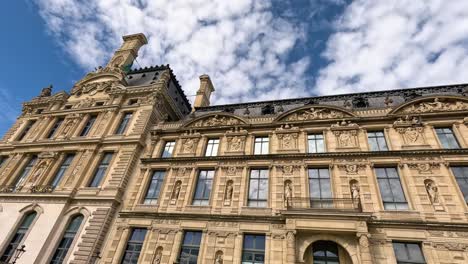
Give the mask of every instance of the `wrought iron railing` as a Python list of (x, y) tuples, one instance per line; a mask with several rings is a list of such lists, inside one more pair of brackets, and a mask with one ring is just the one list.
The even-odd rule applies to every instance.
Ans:
[(329, 210), (352, 211), (361, 211), (361, 205), (359, 199), (343, 198), (326, 198), (318, 199), (314, 198), (298, 197), (292, 197), (289, 201), (285, 202), (286, 210)]

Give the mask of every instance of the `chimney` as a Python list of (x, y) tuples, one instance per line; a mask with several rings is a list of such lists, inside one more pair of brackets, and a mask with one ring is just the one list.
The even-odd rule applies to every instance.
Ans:
[(209, 76), (205, 74), (204, 74), (199, 77), (200, 79), (200, 86), (198, 91), (197, 92), (192, 111), (194, 111), (196, 107), (200, 107), (209, 106), (210, 104), (210, 97), (212, 92), (215, 91), (214, 87)]
[(137, 33), (139, 34), (135, 34), (123, 36), (123, 43), (121, 47), (115, 52), (113, 56), (110, 60), (107, 66), (111, 68), (117, 67), (124, 71), (128, 71), (131, 67), (138, 54), (139, 49), (144, 45), (147, 44), (147, 40), (146, 36), (142, 33)]

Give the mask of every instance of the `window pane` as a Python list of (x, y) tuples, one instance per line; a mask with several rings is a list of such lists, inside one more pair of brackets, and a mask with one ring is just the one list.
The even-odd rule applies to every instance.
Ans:
[(436, 132), (439, 139), (443, 148), (448, 149), (456, 149), (460, 148), (460, 146), (451, 128), (436, 128)]
[(18, 177), (15, 180), (13, 184), (16, 187), (14, 188), (18, 187), (23, 184), (26, 179), (29, 175), (37, 160), (37, 156), (33, 155), (25, 166), (22, 170)]
[(63, 118), (59, 118), (54, 124), (50, 131), (49, 132), (48, 136), (46, 137), (50, 139), (51, 138), (54, 136), (58, 129), (60, 127), (64, 120)]
[(378, 132), (368, 132), (368, 139), (370, 150), (371, 151), (384, 151), (388, 150), (388, 149), (385, 138), (384, 132), (380, 131), (376, 131)]
[(264, 263), (265, 247), (265, 236), (263, 235), (254, 235), (246, 234), (248, 235), (244, 235), (243, 247), (242, 258), (242, 263)]
[(310, 198), (317, 199), (327, 199), (332, 198), (330, 179), (330, 177), (328, 169), (317, 169), (313, 168), (315, 169), (310, 169), (308, 170), (309, 174), (309, 186)]
[(165, 158), (172, 157), (172, 154), (174, 149), (175, 143), (175, 141), (169, 141), (165, 143), (165, 146), (162, 154), (162, 158)]
[(116, 131), (116, 134), (123, 134), (126, 130), (129, 122), (132, 117), (132, 113), (125, 113)]
[(140, 228), (136, 228), (134, 229), (133, 229), (127, 244), (121, 264), (137, 264), (147, 231), (147, 229)]
[(263, 207), (267, 206), (268, 192), (268, 170), (251, 170), (250, 175), (249, 185), (249, 189), (248, 206)]
[(193, 201), (193, 205), (208, 205), (211, 192), (212, 184), (214, 173), (215, 172), (211, 170), (209, 171), (203, 170), (201, 171), (200, 171), (197, 183), (195, 194)]
[(196, 231), (189, 231), (184, 234), (183, 245), (182, 245), (180, 254), (179, 259), (179, 263), (182, 264), (196, 264), (199, 252), (200, 243), (201, 243), (202, 232)]
[(163, 171), (154, 171), (151, 178), (145, 198), (144, 203), (145, 204), (156, 204), (159, 197), (160, 190), (164, 179), (165, 172)]
[(205, 156), (217, 156), (218, 152), (219, 144), (219, 139), (211, 139), (209, 140), (208, 141)]
[(25, 234), (28, 232), (29, 228), (31, 225), (37, 214), (36, 212), (32, 212), (25, 215), (16, 231), (16, 232), (11, 239), (1, 257), (0, 256), (0, 261), (5, 261), (9, 260), (10, 256), (12, 256), (18, 246), (19, 246), (23, 239)]
[(106, 173), (111, 160), (113, 155), (113, 153), (105, 153), (101, 160), (101, 161), (97, 168), (93, 178), (89, 186), (90, 187), (95, 187), (99, 186)]
[(426, 263), (421, 249), (420, 244), (414, 243), (393, 242), (393, 246), (396, 259), (398, 264), (415, 263), (419, 263), (423, 264)]
[(96, 116), (94, 115), (92, 116), (90, 116), (88, 120), (81, 133), (80, 132), (80, 136), (87, 136), (92, 127), (96, 120)]
[(451, 167), (452, 171), (455, 176), (457, 182), (461, 191), (464, 196), (465, 200), (465, 202), (468, 202), (468, 166), (459, 166), (457, 167)]
[(381, 195), (382, 200), (384, 204), (384, 208), (390, 210), (403, 209), (407, 209), (408, 207), (405, 196), (403, 191), (398, 173), (396, 168), (376, 168), (375, 170), (377, 177)]
[(59, 264), (63, 263), (64, 260), (67, 255), (70, 248), (72, 244), (78, 230), (81, 224), (83, 219), (83, 215), (78, 215), (74, 217), (73, 217), (69, 224), (68, 225), (64, 234), (55, 251), (50, 263), (53, 264)]
[(267, 137), (256, 137), (255, 139), (254, 150), (254, 154), (269, 154), (269, 138)]
[(65, 174), (71, 163), (75, 155), (73, 154), (67, 154), (62, 163), (60, 167), (56, 173), (53, 180), (51, 184), (54, 188), (55, 187), (58, 185)]

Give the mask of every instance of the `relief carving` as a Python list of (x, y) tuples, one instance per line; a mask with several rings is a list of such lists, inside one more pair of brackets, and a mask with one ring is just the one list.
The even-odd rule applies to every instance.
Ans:
[(417, 170), (419, 174), (433, 174), (433, 170), (439, 168), (440, 166), (440, 160), (438, 159), (428, 157), (424, 157), (422, 158), (408, 158), (404, 160), (404, 163), (406, 163), (410, 169)]
[(163, 247), (160, 246), (156, 249), (152, 263), (153, 264), (161, 264), (162, 258)]
[(439, 193), (438, 188), (435, 184), (434, 181), (428, 179), (424, 181), (425, 188), (429, 199), (432, 205), (433, 204), (438, 204), (440, 203), (439, 198)]
[(339, 118), (350, 117), (350, 115), (344, 112), (327, 108), (313, 107), (311, 107), (311, 108), (300, 110), (287, 116), (282, 120), (287, 121), (300, 121), (315, 120), (328, 119)]
[(230, 116), (226, 116), (214, 115), (215, 116), (208, 117), (195, 122), (190, 126), (197, 127), (208, 127), (221, 126), (225, 126), (236, 125), (241, 124), (241, 121), (238, 119)]
[(287, 134), (277, 134), (277, 136), (280, 142), (280, 150), (288, 150), (297, 149), (297, 143), (298, 133), (289, 133)]
[(433, 101), (429, 101), (417, 103), (412, 105), (408, 106), (401, 110), (402, 113), (409, 113), (407, 114), (416, 113), (426, 113), (446, 111), (459, 111), (468, 110), (468, 103), (460, 100), (452, 99), (448, 99), (446, 98), (441, 100), (440, 98), (434, 98)]
[(195, 153), (199, 140), (199, 138), (184, 138), (182, 142), (182, 153), (187, 154), (191, 154)]
[(337, 144), (337, 148), (357, 148), (359, 147), (358, 143), (358, 139), (357, 137), (358, 135), (359, 125), (350, 121), (346, 121), (344, 120), (342, 121), (332, 125), (330, 129), (332, 131), (336, 138)]
[(239, 152), (244, 150), (245, 141), (246, 137), (244, 136), (236, 136), (238, 135), (234, 136), (227, 137), (228, 145), (228, 151), (231, 152)]

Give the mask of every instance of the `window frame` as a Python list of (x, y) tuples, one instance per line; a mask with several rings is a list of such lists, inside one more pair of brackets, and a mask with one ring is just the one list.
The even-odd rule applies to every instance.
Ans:
[[(133, 112), (122, 112), (122, 114), (119, 122), (115, 130), (114, 135), (125, 135), (133, 118)], [(129, 116), (128, 118), (126, 117)]]
[[(325, 167), (308, 167), (307, 170), (308, 194), (311, 208), (329, 208), (333, 206), (333, 199), (334, 195), (332, 173), (330, 169)], [(320, 197), (312, 197), (311, 187), (316, 184), (312, 185), (311, 181), (318, 181), (317, 187), (319, 186)], [(322, 192), (323, 194), (322, 186), (323, 188), (322, 181), (328, 180), (329, 197), (323, 197)], [(311, 177), (310, 170), (317, 170), (318, 178)], [(328, 177), (329, 178), (321, 177), (321, 171), (327, 171)], [(317, 204), (320, 207), (316, 207)]]
[[(10, 185), (15, 187), (15, 191), (17, 189), (22, 182), (26, 181), (26, 180), (31, 174), (38, 161), (38, 156), (35, 154), (28, 158), (26, 162), (22, 164), (22, 167), (18, 174), (16, 174), (13, 180)], [(28, 171), (25, 174), (25, 170), (29, 167)], [(32, 159), (34, 162), (31, 163)]]
[[(159, 203), (160, 198), (162, 194), (165, 185), (165, 181), (167, 174), (167, 170), (161, 169), (154, 169), (150, 171), (149, 176), (147, 180), (145, 188), (143, 188), (147, 191), (145, 191), (140, 203), (147, 206), (157, 206)], [(157, 179), (159, 185), (159, 190), (156, 198), (147, 198), (149, 192), (153, 181), (153, 176), (157, 173), (162, 173), (162, 179)], [(148, 203), (146, 203), (147, 200), (152, 200)], [(153, 201), (155, 202), (150, 202)]]
[[(307, 153), (325, 153), (327, 152), (325, 136), (323, 132), (319, 133), (312, 132), (308, 132), (306, 136), (306, 139)], [(310, 147), (311, 145), (311, 141), (313, 141), (315, 146), (316, 151), (318, 149), (317, 144), (317, 140), (316, 138), (317, 136), (321, 136), (322, 145), (323, 149), (322, 151), (317, 151), (313, 152)], [(311, 135), (312, 136), (316, 137), (313, 139), (310, 139)]]
[[(173, 157), (175, 152), (176, 140), (165, 140), (163, 146), (162, 144), (162, 149), (160, 155), (158, 155), (162, 158), (171, 158)], [(173, 145), (168, 148), (172, 148), (170, 155), (165, 155), (166, 151), (167, 144), (171, 144)]]
[[(101, 186), (109, 172), (109, 168), (112, 164), (115, 157), (116, 153), (111, 151), (104, 151), (106, 152), (102, 152), (101, 156), (98, 163), (97, 163), (90, 180), (86, 186), (86, 187), (91, 188), (99, 188), (99, 186)], [(101, 178), (96, 186), (93, 186), (93, 183), (101, 166), (104, 166), (102, 165), (106, 165), (106, 168)], [(111, 155), (109, 162), (106, 164), (102, 164), (107, 154)]]
[[(76, 153), (70, 153), (66, 153), (65, 154), (62, 159), (60, 164), (56, 170), (55, 171), (49, 183), (50, 186), (53, 186), (54, 190), (59, 185), (63, 178), (67, 173), (73, 162), (76, 156)], [(62, 174), (59, 178), (56, 184), (54, 186), (54, 183), (59, 174), (62, 170), (64, 168), (65, 166), (65, 168), (62, 173)], [(71, 159), (69, 163), (67, 164), (64, 163), (66, 162), (68, 157), (70, 157), (71, 155)]]
[[(269, 207), (270, 195), (270, 168), (259, 167), (257, 168), (250, 168), (247, 180), (246, 205), (247, 207), (256, 208), (267, 208)], [(250, 197), (252, 180), (252, 172), (255, 171), (259, 171), (259, 175), (258, 178), (254, 178), (254, 179), (258, 179), (257, 182), (257, 190), (259, 190), (258, 186), (260, 185), (260, 180), (262, 179), (266, 179), (266, 198), (264, 199), (258, 199), (259, 194), (255, 195), (257, 199), (253, 199)], [(265, 171), (268, 173), (267, 174), (266, 178), (260, 178), (261, 174), (261, 171)], [(263, 206), (258, 206), (259, 202), (263, 202), (266, 204)], [(254, 201), (257, 205), (252, 205), (253, 203)]]
[(47, 134), (46, 139), (53, 139), (56, 135), (59, 130), (63, 124), (63, 123), (65, 120), (65, 118), (63, 117), (57, 117), (57, 118), (51, 128), (49, 129)]
[[(270, 154), (270, 136), (268, 135), (255, 135), (253, 141), (253, 155), (266, 155)], [(257, 139), (261, 139), (261, 140), (258, 144), (260, 144), (260, 150), (258, 154), (257, 152)], [(264, 153), (264, 147), (262, 146), (266, 146), (266, 153)], [(266, 142), (263, 140), (266, 139)]]
[(29, 134), (32, 128), (36, 125), (37, 121), (36, 119), (30, 119), (32, 120), (28, 120), (26, 124), (21, 131), (16, 137), (15, 141), (20, 141), (20, 142), (24, 140)]
[[(456, 134), (455, 131), (452, 126), (442, 126), (438, 127), (434, 127), (434, 131), (436, 135), (437, 141), (438, 139), (439, 147), (442, 149), (461, 149), (462, 147), (461, 143)], [(450, 147), (446, 147), (442, 140), (441, 139), (441, 134), (445, 136), (447, 135), (451, 135), (452, 136), (454, 141), (451, 143), (455, 143), (456, 145), (456, 147), (454, 148)], [(439, 134), (438, 130), (444, 130), (446, 129), (450, 130), (451, 133), (446, 133), (444, 132)]]
[[(141, 242), (141, 248), (139, 252), (138, 253), (137, 263), (139, 263), (139, 259), (145, 254), (142, 254), (144, 251), (145, 242), (147, 241), (147, 237), (149, 232), (147, 227), (137, 226), (130, 228), (130, 231), (127, 238), (122, 251), (121, 256), (119, 263), (122, 264), (124, 264), (125, 256), (127, 252), (127, 249), (131, 240), (133, 233), (136, 230), (144, 230), (145, 232), (143, 239)], [(133, 250), (132, 253), (134, 252)]]
[[(386, 211), (406, 211), (411, 210), (410, 204), (408, 198), (408, 196), (405, 189), (405, 185), (403, 181), (402, 175), (398, 167), (399, 166), (376, 166), (374, 169), (375, 178), (377, 182), (377, 187), (379, 191), (379, 195), (382, 205), (383, 209)], [(402, 209), (401, 208), (397, 208), (398, 204), (403, 204), (403, 202), (386, 202), (384, 199), (382, 190), (379, 181), (379, 177), (377, 171), (377, 169), (385, 169), (386, 179), (394, 179), (398, 178), (402, 194), (405, 200), (406, 208)], [(397, 175), (397, 177), (392, 178), (388, 178), (387, 168), (388, 169), (395, 169), (395, 171)], [(395, 209), (389, 209), (385, 207), (386, 203), (388, 204), (390, 203), (395, 205)], [(395, 199), (395, 195), (394, 195), (392, 190), (390, 188), (390, 190), (392, 194), (392, 199), (394, 200)], [(391, 186), (390, 181), (386, 182)]]
[(458, 178), (460, 178), (462, 177), (458, 177), (453, 168), (465, 168), (466, 172), (467, 170), (467, 175), (464, 177), (463, 177), (467, 183), (467, 187), (468, 185), (468, 165), (466, 164), (462, 164), (458, 165), (451, 165), (449, 166), (450, 170), (450, 172), (453, 176), (454, 181), (455, 179), (455, 184), (456, 184), (461, 195), (461, 196), (465, 202), (466, 205), (468, 205), (468, 186), (466, 192), (466, 194), (461, 187), (460, 182), (459, 184)]
[[(211, 198), (213, 191), (214, 184), (216, 171), (213, 169), (200, 169), (198, 172), (196, 180), (194, 185), (191, 205), (194, 206), (210, 206)], [(202, 196), (198, 198), (197, 197), (197, 192), (200, 182), (201, 177), (203, 172), (205, 172), (204, 178), (203, 181), (204, 182), (203, 186), (204, 186), (201, 194)], [(204, 194), (206, 194), (207, 187), (206, 182), (211, 180), (208, 198), (209, 199), (204, 199)], [(210, 176), (210, 171), (212, 173), (211, 178), (212, 179), (206, 178)], [(207, 202), (204, 205), (203, 202)]]
[[(372, 131), (367, 131), (367, 142), (369, 147), (369, 151), (375, 152), (382, 151), (390, 151), (389, 146), (386, 135), (385, 130), (370, 130)], [(379, 138), (383, 139), (383, 140), (385, 144), (384, 148), (382, 149), (379, 143)], [(375, 143), (377, 147), (377, 149), (372, 149), (373, 144), (371, 144), (371, 139), (375, 139)], [(372, 136), (371, 138), (370, 134), (378, 134), (376, 133), (381, 133), (382, 135), (381, 137), (377, 136)]]
[[(203, 237), (203, 232), (198, 230), (184, 230), (184, 232), (180, 245), (179, 253), (177, 259), (177, 263), (184, 264), (187, 262), (182, 262), (181, 257), (182, 257), (182, 253), (184, 249), (184, 248), (193, 249), (198, 249), (197, 260), (197, 263), (199, 263), (198, 260), (203, 252), (201, 252), (201, 244), (202, 246), (204, 235)], [(198, 245), (198, 248), (195, 246), (193, 246), (197, 244), (185, 244), (185, 239), (187, 235), (187, 233), (195, 233), (200, 234), (200, 241)]]
[(92, 129), (96, 121), (98, 116), (95, 114), (90, 114), (87, 119), (86, 122), (82, 128), (79, 134), (79, 137), (85, 137), (89, 135), (89, 133)]
[[(208, 138), (206, 144), (204, 156), (207, 157), (214, 157), (219, 156), (220, 146), (220, 138)], [(212, 144), (209, 143), (212, 141), (216, 141), (216, 143)], [(210, 150), (210, 153), (207, 152)]]
[[(427, 264), (426, 258), (424, 254), (424, 249), (423, 251), (422, 243), (414, 241), (392, 241), (392, 247), (396, 263), (399, 264)], [(395, 249), (395, 244), (404, 244), (405, 246), (406, 252), (404, 253), (409, 253), (407, 245), (416, 245), (419, 247), (419, 251), (422, 257), (423, 261), (423, 262), (406, 261), (398, 261), (397, 253)]]
[[(243, 233), (242, 246), (241, 259), (241, 263), (244, 263), (244, 254), (247, 253), (256, 254), (264, 252), (263, 253), (263, 262), (256, 262), (255, 259), (251, 262), (245, 262), (248, 263), (253, 263), (253, 264), (257, 263), (262, 264), (266, 263), (267, 243), (266, 235), (264, 234), (245, 233), (244, 235)], [(259, 237), (263, 237), (263, 243), (264, 247), (262, 252), (261, 250), (254, 248), (250, 248), (248, 249), (244, 246), (246, 246), (246, 239), (248, 236), (252, 236), (256, 238)], [(253, 243), (255, 247), (255, 243), (256, 239), (255, 238)]]
[(87, 218), (84, 214), (80, 213), (76, 213), (68, 217), (68, 219), (66, 223), (63, 227), (59, 237), (55, 240), (55, 245), (52, 250), (49, 257), (48, 263), (51, 263), (63, 239), (64, 239), (68, 229), (72, 221), (77, 217), (81, 216), (82, 218), (79, 226), (75, 231), (74, 237), (73, 238), (67, 250), (67, 252), (63, 258), (61, 263), (65, 263), (73, 252), (72, 250), (75, 246), (80, 236), (83, 227), (86, 222)]

